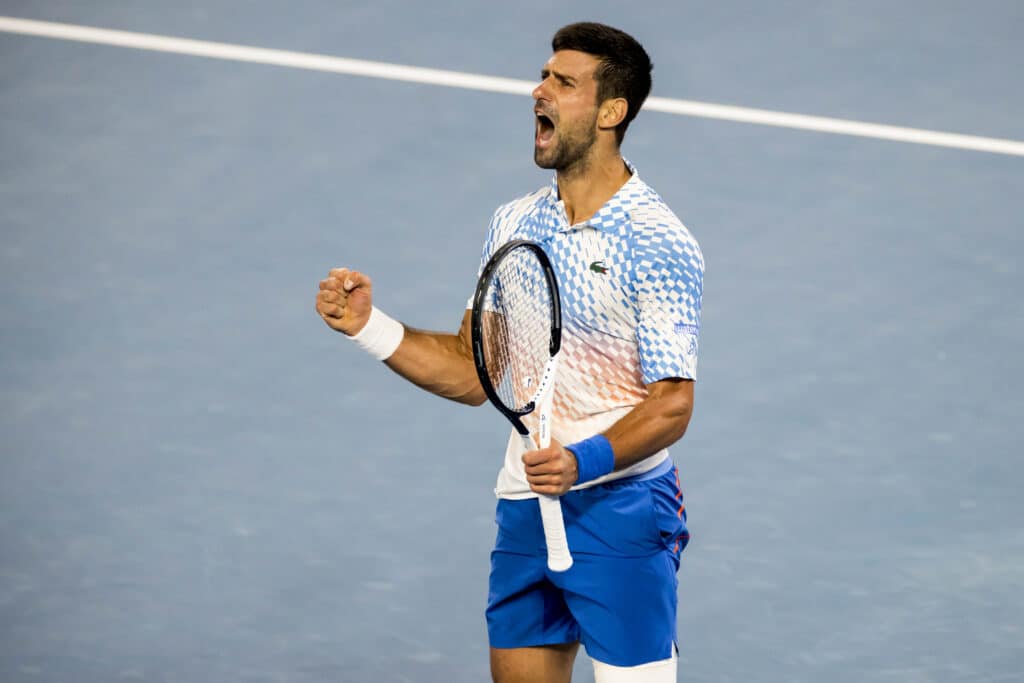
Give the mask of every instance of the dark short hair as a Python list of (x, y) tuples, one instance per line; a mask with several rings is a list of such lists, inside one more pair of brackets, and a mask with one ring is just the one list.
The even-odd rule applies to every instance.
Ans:
[(598, 58), (601, 62), (594, 73), (598, 87), (597, 98), (599, 103), (612, 98), (625, 98), (629, 107), (626, 116), (616, 129), (617, 142), (621, 143), (629, 124), (637, 114), (651, 90), (653, 65), (647, 53), (639, 42), (623, 31), (603, 24), (591, 22), (581, 22), (565, 26), (557, 31), (552, 40), (552, 51), (571, 50), (583, 52)]

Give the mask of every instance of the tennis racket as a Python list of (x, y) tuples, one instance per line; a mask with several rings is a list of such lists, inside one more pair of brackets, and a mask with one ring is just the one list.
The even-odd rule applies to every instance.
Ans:
[[(539, 244), (524, 240), (513, 240), (501, 246), (483, 268), (475, 292), (471, 317), (472, 345), (476, 370), (487, 397), (512, 424), (520, 435), (527, 451), (535, 448), (532, 434), (522, 419), (535, 412), (536, 446), (542, 449), (550, 445), (553, 389), (561, 341), (561, 312), (558, 285), (550, 260)], [(558, 496), (538, 495), (547, 549), (548, 567), (553, 571), (565, 571), (571, 567), (573, 561), (568, 547), (561, 505)]]

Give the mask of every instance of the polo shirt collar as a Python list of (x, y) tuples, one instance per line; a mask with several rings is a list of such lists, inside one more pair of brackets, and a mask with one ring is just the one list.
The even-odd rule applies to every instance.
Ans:
[[(567, 221), (560, 221), (559, 231), (564, 232), (588, 226), (598, 230), (614, 231), (629, 220), (628, 204), (630, 195), (635, 196), (641, 181), (635, 167), (625, 158), (623, 160), (631, 174), (630, 178), (623, 185), (595, 214), (585, 221), (572, 226), (568, 225)], [(557, 181), (557, 174), (553, 174), (550, 186), (549, 202), (558, 208), (564, 217), (564, 205), (560, 198)]]

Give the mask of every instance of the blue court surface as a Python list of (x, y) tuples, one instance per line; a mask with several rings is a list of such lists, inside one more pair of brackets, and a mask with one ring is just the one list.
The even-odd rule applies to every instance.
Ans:
[[(318, 282), (332, 266), (354, 266), (373, 276), (378, 305), (412, 326), (454, 331), (473, 288), (484, 231), (494, 207), (549, 181), (532, 163), (532, 101), (523, 97), (3, 33), (0, 43), (0, 681), (474, 682), (488, 680), (484, 607), (497, 473), (509, 426), (495, 410), (465, 408), (418, 391), (330, 331), (313, 311)], [(696, 412), (688, 434), (672, 451), (681, 472), (693, 537), (680, 570), (681, 682), (1017, 682), (1024, 674), (1024, 362), (1024, 157), (649, 112), (638, 116), (623, 151), (700, 240), (707, 265)], [(636, 34), (655, 61), (655, 95), (1024, 141), (1024, 7), (1018, 2), (452, 2), (87, 2), (2, 2), (1, 15), (526, 79), (536, 78), (557, 27), (581, 19), (603, 20)], [(589, 663), (581, 656), (574, 681), (592, 681)]]

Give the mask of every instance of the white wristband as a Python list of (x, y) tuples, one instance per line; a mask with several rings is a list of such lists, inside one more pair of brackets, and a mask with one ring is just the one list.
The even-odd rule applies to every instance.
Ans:
[(404, 336), (404, 328), (402, 324), (373, 306), (368, 320), (362, 329), (354, 336), (345, 335), (378, 360), (386, 360), (396, 351)]

